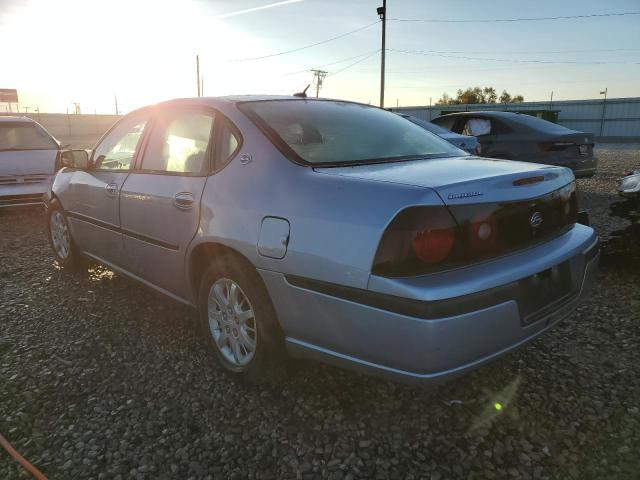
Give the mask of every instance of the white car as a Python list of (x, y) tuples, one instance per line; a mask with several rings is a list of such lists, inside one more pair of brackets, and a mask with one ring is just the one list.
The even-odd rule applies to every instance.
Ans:
[(0, 207), (41, 204), (43, 200), (43, 194), (49, 192), (55, 175), (58, 152), (60, 148), (59, 142), (38, 123), (28, 117), (2, 116), (0, 120)]

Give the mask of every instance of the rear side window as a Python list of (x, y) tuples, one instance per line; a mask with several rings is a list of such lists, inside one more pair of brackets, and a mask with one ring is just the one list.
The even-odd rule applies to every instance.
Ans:
[(236, 133), (226, 121), (222, 121), (220, 127), (218, 141), (219, 142), (217, 146), (218, 150), (216, 157), (216, 170), (223, 168), (233, 157), (240, 145), (240, 141), (239, 137)]
[(190, 111), (168, 111), (160, 114), (156, 121), (145, 152), (141, 170), (152, 171), (198, 174), (208, 170), (209, 160), (208, 149), (213, 128), (214, 118), (212, 114)]
[(0, 151), (42, 150), (57, 149), (58, 146), (48, 133), (36, 124), (25, 122), (4, 122), (0, 124)]

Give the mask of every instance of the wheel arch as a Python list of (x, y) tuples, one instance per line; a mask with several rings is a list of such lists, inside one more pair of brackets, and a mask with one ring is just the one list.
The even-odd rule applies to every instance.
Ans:
[[(198, 292), (201, 280), (204, 273), (214, 257), (222, 255), (229, 255), (234, 257), (249, 269), (255, 270), (255, 265), (244, 255), (237, 250), (223, 243), (215, 241), (206, 241), (197, 245), (189, 252), (187, 263), (187, 277), (190, 283), (190, 289), (192, 293), (192, 300), (196, 305), (198, 300)], [(259, 274), (258, 277), (262, 280)]]

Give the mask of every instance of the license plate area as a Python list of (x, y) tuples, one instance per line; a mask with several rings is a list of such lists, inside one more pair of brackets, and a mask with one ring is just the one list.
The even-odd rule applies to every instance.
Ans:
[(569, 262), (567, 261), (546, 270), (537, 273), (519, 281), (519, 298), (518, 302), (520, 311), (520, 315), (523, 324), (530, 324), (544, 317), (559, 307), (574, 295), (571, 278), (571, 271)]
[(589, 153), (589, 145), (580, 145), (578, 146), (579, 150), (579, 154), (583, 156), (587, 156)]

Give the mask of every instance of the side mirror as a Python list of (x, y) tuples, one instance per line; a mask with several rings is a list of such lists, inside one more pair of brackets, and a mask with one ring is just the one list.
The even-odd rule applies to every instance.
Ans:
[(66, 167), (80, 169), (87, 169), (89, 162), (89, 156), (87, 150), (75, 149), (73, 150), (66, 150), (62, 152), (61, 157), (61, 166)]

